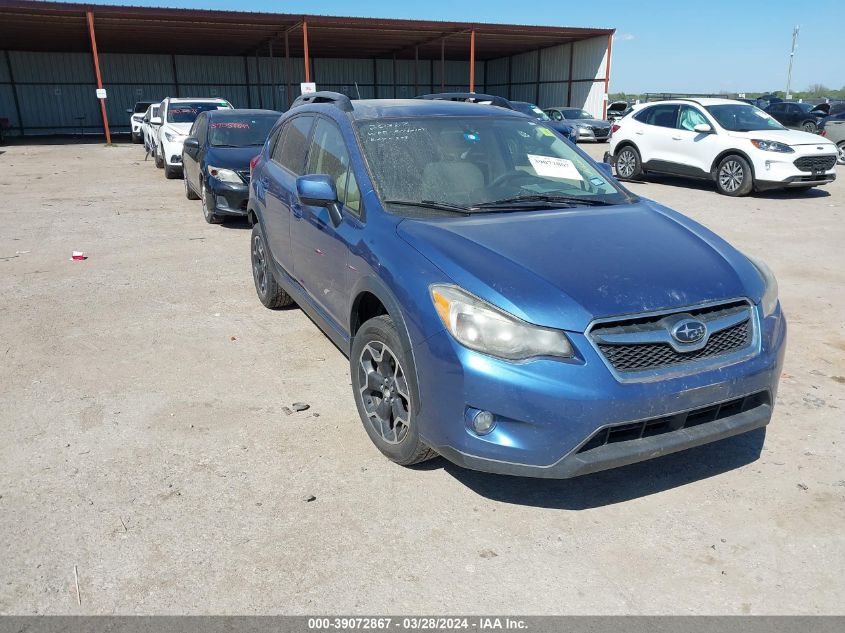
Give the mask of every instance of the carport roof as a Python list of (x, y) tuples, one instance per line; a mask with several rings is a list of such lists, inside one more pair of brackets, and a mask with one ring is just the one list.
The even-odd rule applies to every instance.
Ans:
[(439, 59), (441, 40), (446, 37), (446, 56), (451, 59), (469, 59), (469, 31), (476, 31), (476, 59), (482, 60), (506, 56), (593, 37), (612, 34), (615, 29), (516, 25), (345, 17), (123, 6), (86, 5), (79, 3), (37, 2), (30, 0), (0, 0), (0, 48), (11, 50), (69, 52), (90, 51), (85, 12), (90, 8), (94, 14), (98, 50), (105, 53), (157, 53), (229, 55), (266, 54), (271, 41), (277, 55), (283, 54), (284, 34), (288, 31), (291, 56), (303, 56), (302, 22), (307, 21), (309, 49), (311, 57), (369, 58), (388, 57), (413, 58), (415, 46), (421, 59)]

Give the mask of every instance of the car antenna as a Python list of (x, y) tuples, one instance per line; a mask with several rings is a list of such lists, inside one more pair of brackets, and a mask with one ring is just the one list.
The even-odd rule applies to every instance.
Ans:
[(360, 91), (356, 80), (355, 82), (354, 82), (357, 94), (358, 100), (362, 100), (361, 99)]

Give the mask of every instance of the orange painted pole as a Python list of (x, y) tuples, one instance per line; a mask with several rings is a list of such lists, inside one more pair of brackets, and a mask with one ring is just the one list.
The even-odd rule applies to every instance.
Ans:
[(303, 32), (304, 61), (305, 69), (305, 82), (307, 83), (311, 81), (310, 76), (310, 70), (309, 51), (308, 38), (307, 21), (303, 20), (302, 26)]
[(602, 119), (606, 118), (609, 96), (608, 96), (611, 65), (612, 41), (612, 34), (608, 34), (608, 43), (606, 67), (605, 80), (605, 92), (604, 90), (605, 99), (603, 103), (603, 112)]
[(470, 68), (469, 89), (470, 93), (475, 91), (475, 32), (474, 28), (471, 32), (470, 43)]
[[(102, 78), (99, 64), (99, 60), (94, 27), (94, 18), (92, 10), (87, 10), (87, 20), (92, 50), (97, 86), (98, 90), (103, 88)], [(99, 99), (100, 103), (105, 135), (107, 144), (111, 144), (111, 138), (105, 103), (105, 99)]]

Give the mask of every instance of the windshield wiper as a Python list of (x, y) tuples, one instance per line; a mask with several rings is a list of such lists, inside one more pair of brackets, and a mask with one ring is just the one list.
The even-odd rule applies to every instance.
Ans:
[(412, 201), (406, 200), (391, 200), (384, 200), (384, 204), (394, 204), (398, 205), (419, 207), (467, 214), (471, 213), (471, 209), (459, 205), (455, 205), (443, 202), (439, 202), (431, 200)]
[(519, 196), (475, 204), (470, 207), (470, 211), (477, 209), (513, 209), (517, 210), (539, 206), (540, 208), (555, 207), (594, 206), (610, 206), (615, 204), (596, 198), (562, 195), (533, 194)]

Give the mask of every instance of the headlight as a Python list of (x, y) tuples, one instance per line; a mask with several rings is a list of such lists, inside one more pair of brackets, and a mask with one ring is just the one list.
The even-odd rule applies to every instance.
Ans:
[(754, 139), (750, 141), (755, 147), (761, 150), (785, 153), (794, 153), (795, 150), (790, 146), (780, 142)]
[(579, 130), (586, 131), (591, 131), (591, 127), (589, 125), (583, 124), (577, 124), (576, 126)]
[(168, 142), (174, 142), (183, 140), (183, 136), (169, 131), (164, 131), (164, 135)]
[(778, 286), (777, 281), (772, 271), (763, 261), (747, 256), (746, 256), (757, 269), (761, 276), (765, 285), (765, 289), (761, 301), (764, 317), (768, 316), (774, 313), (778, 303)]
[(209, 166), (208, 169), (209, 174), (214, 177), (223, 182), (242, 184), (244, 182), (235, 171), (228, 169)]
[(430, 290), (434, 306), (445, 327), (458, 342), (471, 349), (508, 360), (523, 360), (534, 357), (543, 356), (573, 357), (573, 348), (563, 332), (529, 324), (487, 303), (452, 285), (433, 285)]

